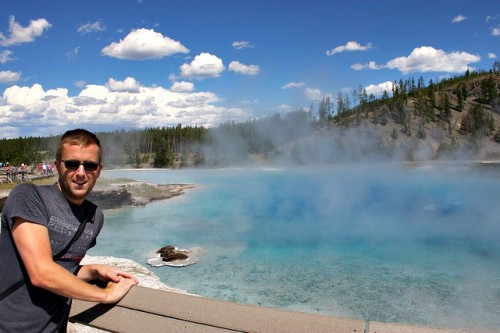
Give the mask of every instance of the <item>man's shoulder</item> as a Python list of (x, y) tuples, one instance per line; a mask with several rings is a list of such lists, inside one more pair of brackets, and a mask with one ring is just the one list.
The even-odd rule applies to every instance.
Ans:
[(9, 194), (9, 196), (14, 195), (29, 193), (41, 193), (45, 192), (49, 190), (51, 186), (47, 185), (36, 185), (32, 183), (22, 183), (13, 188)]

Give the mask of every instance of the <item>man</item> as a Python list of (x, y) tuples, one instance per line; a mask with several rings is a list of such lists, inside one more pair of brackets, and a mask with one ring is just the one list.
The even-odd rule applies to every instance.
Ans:
[[(0, 332), (65, 332), (72, 298), (103, 303), (114, 303), (120, 300), (138, 281), (133, 275), (111, 267), (100, 265), (79, 265), (87, 250), (95, 245), (97, 236), (102, 227), (104, 219), (101, 209), (85, 199), (94, 186), (102, 169), (102, 153), (99, 140), (94, 134), (82, 129), (76, 129), (65, 133), (61, 138), (56, 156), (56, 167), (59, 174), (57, 184), (38, 187), (29, 183), (21, 184), (11, 191), (3, 209), (1, 218), (0, 251)], [(88, 282), (97, 279), (107, 282), (106, 287), (100, 288)], [(82, 231), (78, 237), (78, 229), (83, 222)]]

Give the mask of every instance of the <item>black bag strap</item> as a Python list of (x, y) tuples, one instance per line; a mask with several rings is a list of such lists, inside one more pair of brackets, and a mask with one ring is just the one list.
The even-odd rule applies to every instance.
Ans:
[(0, 301), (2, 300), (11, 294), (25, 284), (24, 279), (21, 279), (2, 292), (0, 295)]
[[(67, 251), (70, 247), (81, 235), (88, 221), (88, 219), (87, 219), (80, 223), (80, 224), (76, 232), (71, 240), (66, 246), (66, 247), (61, 250), (56, 254), (52, 258), (56, 258), (58, 257), (63, 253)], [(0, 301), (7, 297), (8, 296), (21, 287), (25, 284), (24, 278), (15, 283), (0, 294)]]
[(87, 219), (80, 223), (80, 224), (76, 232), (71, 240), (66, 246), (66, 247), (61, 250), (53, 256), (53, 258), (57, 258), (63, 253), (67, 251), (70, 247), (81, 235), (88, 221)]

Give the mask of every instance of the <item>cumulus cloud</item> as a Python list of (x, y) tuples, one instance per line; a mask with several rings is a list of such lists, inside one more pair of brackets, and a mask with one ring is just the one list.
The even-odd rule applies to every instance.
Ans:
[(243, 74), (248, 75), (256, 75), (260, 72), (260, 67), (256, 65), (245, 65), (237, 61), (232, 61), (229, 65), (228, 67), (230, 71), (232, 71)]
[(369, 63), (361, 64), (355, 64), (350, 67), (355, 70), (360, 70), (367, 69), (376, 70), (384, 68), (384, 65), (379, 65), (375, 63), (377, 62), (371, 61)]
[(304, 90), (304, 94), (307, 99), (311, 101), (318, 101), (322, 99), (323, 98), (321, 90), (316, 88), (307, 88)]
[(131, 77), (127, 77), (124, 81), (119, 81), (112, 78), (109, 79), (106, 85), (110, 91), (119, 92), (128, 92), (135, 93), (139, 92), (140, 88), (140, 83), (135, 80), (135, 79)]
[(393, 82), (389, 81), (386, 81), (386, 82), (378, 84), (374, 84), (366, 86), (364, 89), (365, 89), (367, 94), (379, 95), (383, 94), (384, 91), (387, 91), (388, 94), (392, 94)]
[(41, 85), (39, 84), (35, 84), (31, 87), (22, 87), (15, 85), (6, 89), (3, 94), (3, 97), (7, 105), (28, 106), (36, 102), (42, 100), (46, 96)]
[[(74, 105), (78, 106), (95, 105), (102, 105), (106, 103), (106, 101), (104, 100), (89, 96), (77, 96), (73, 99)], [(71, 112), (77, 112), (78, 110), (77, 108), (73, 108)]]
[(467, 19), (468, 18), (460, 14), (453, 18), (452, 23), (458, 23), (463, 21)]
[(366, 69), (377, 70), (385, 68), (400, 70), (404, 74), (419, 72), (440, 72), (455, 73), (464, 72), (469, 69), (474, 69), (468, 64), (479, 62), (482, 58), (477, 55), (473, 55), (466, 52), (460, 52), (456, 51), (448, 53), (442, 50), (427, 46), (423, 46), (413, 50), (408, 57), (400, 57), (390, 60), (384, 65), (379, 65), (373, 61), (363, 64), (355, 64), (350, 67), (355, 70), (361, 70)]
[(135, 60), (158, 59), (178, 53), (189, 53), (189, 50), (179, 42), (172, 39), (150, 29), (143, 29), (132, 30), (122, 41), (114, 42), (102, 49), (102, 54), (108, 56), (121, 59)]
[(91, 22), (84, 24), (79, 24), (77, 30), (78, 33), (84, 35), (92, 32), (96, 32), (103, 31), (106, 29), (102, 22), (101, 21), (97, 21), (95, 22)]
[(330, 56), (335, 54), (340, 53), (347, 51), (351, 52), (354, 51), (366, 51), (371, 49), (372, 47), (372, 43), (368, 43), (368, 44), (364, 46), (355, 41), (349, 41), (344, 45), (338, 46), (330, 50), (326, 50), (326, 55)]
[(399, 57), (389, 61), (386, 66), (387, 68), (400, 70), (404, 74), (416, 72), (444, 72), (453, 73), (464, 72), (470, 68), (468, 64), (478, 62), (482, 59), (479, 56), (470, 54), (466, 52), (456, 52), (446, 53), (445, 51), (426, 46), (422, 46), (422, 47), (414, 49), (408, 57)]
[(289, 83), (288, 83), (283, 86), (282, 85), (282, 89), (300, 88), (301, 88), (305, 86), (305, 83), (303, 82), (291, 82)]
[(254, 47), (250, 42), (246, 41), (236, 41), (232, 43), (232, 46), (237, 49), (250, 48)]
[(195, 57), (191, 63), (184, 63), (180, 68), (181, 72), (181, 76), (185, 78), (198, 78), (219, 77), (225, 68), (221, 59), (209, 53), (201, 53)]
[(17, 81), (20, 80), (21, 74), (20, 72), (4, 71), (0, 71), (0, 83), (12, 83)]
[(52, 26), (46, 19), (42, 18), (35, 20), (30, 20), (29, 26), (24, 27), (17, 23), (14, 16), (9, 16), (9, 28), (10, 36), (6, 36), (2, 33), (0, 33), (0, 46), (7, 46), (30, 42), (34, 41), (36, 37), (38, 37), (42, 35), (44, 31), (48, 29)]
[(2, 50), (4, 51), (0, 52), (0, 63), (5, 64), (3, 63), (8, 63), (6, 62), (10, 61), (14, 59), (11, 57), (13, 54), (13, 52), (9, 50)]
[(488, 58), (491, 59), (495, 59), (497, 57), (496, 54), (492, 53), (488, 53)]
[[(69, 128), (77, 126), (95, 127), (112, 129), (133, 127), (140, 128), (163, 126), (174, 126), (180, 123), (186, 126), (216, 126), (229, 120), (234, 120), (251, 117), (251, 110), (240, 108), (228, 108), (215, 106), (221, 100), (216, 94), (209, 92), (199, 92), (187, 91), (194, 86), (187, 82), (179, 82), (173, 85), (178, 91), (157, 86), (148, 87), (143, 85), (135, 92), (129, 91), (134, 87), (138, 88), (139, 84), (134, 78), (128, 78), (122, 81), (111, 79), (104, 85), (87, 84), (83, 90), (75, 96), (68, 96), (68, 89), (52, 89), (45, 91), (41, 85), (37, 84), (23, 87), (14, 85), (6, 89), (0, 97), (0, 131), (4, 124), (11, 126), (15, 123), (19, 130), (15, 135), (44, 135), (61, 132), (61, 128)], [(43, 128), (39, 126), (40, 122), (44, 124)], [(32, 129), (38, 127), (38, 132)], [(5, 132), (2, 137), (8, 137)]]
[(491, 35), (494, 36), (500, 36), (500, 26), (498, 27), (492, 28), (492, 30)]
[(194, 84), (190, 82), (183, 81), (181, 82), (174, 82), (171, 87), (170, 90), (176, 92), (190, 92), (194, 91)]

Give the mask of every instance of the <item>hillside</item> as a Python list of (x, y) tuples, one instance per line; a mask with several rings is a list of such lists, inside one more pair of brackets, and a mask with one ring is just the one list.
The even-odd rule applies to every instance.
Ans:
[[(496, 72), (471, 74), (441, 82), (439, 85), (417, 89), (405, 88), (405, 92), (396, 91), (392, 98), (375, 99), (330, 117), (311, 133), (264, 154), (270, 159), (291, 160), (300, 164), (374, 160), (392, 160), (405, 161), (451, 159), (500, 160), (500, 74)], [(399, 86), (404, 87), (406, 83)]]
[[(369, 161), (484, 160), (500, 160), (500, 62), (496, 62), (492, 70), (485, 72), (467, 72), (463, 75), (424, 84), (423, 78), (394, 81), (393, 90), (378, 97), (367, 94), (363, 88), (349, 96), (340, 92), (336, 98), (326, 97), (316, 105), (312, 104), (309, 109), (301, 109), (237, 123), (228, 122), (213, 128), (187, 126), (163, 127), (96, 133), (100, 139), (104, 150), (104, 164), (106, 168), (139, 167), (173, 168), (196, 167), (219, 167), (254, 164), (288, 164), (295, 165)], [(58, 137), (36, 138), (0, 139), (0, 163), (14, 165), (24, 164), (33, 167), (42, 161), (50, 161), (54, 158)]]

